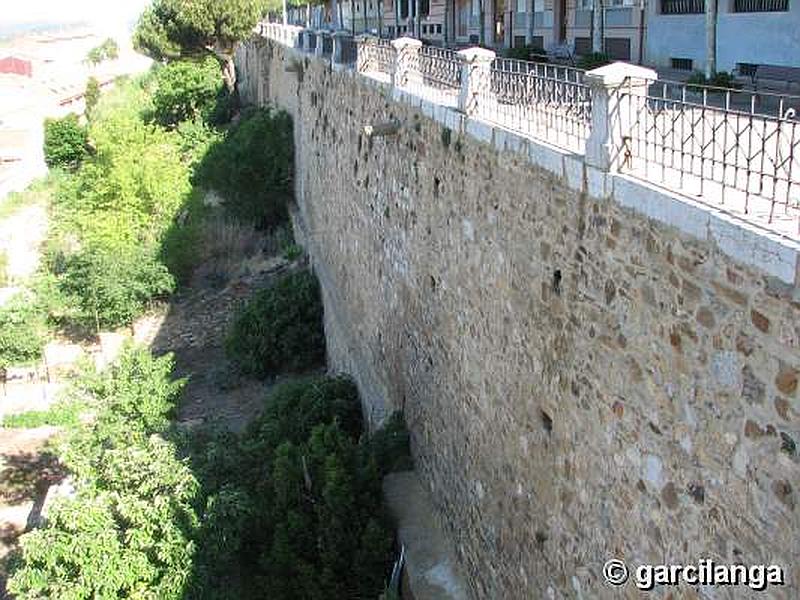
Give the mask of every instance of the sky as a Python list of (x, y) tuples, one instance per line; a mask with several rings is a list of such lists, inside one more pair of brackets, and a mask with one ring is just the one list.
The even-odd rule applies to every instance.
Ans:
[(2, 0), (3, 7), (0, 13), (0, 27), (20, 24), (35, 23), (64, 23), (87, 22), (94, 24), (108, 26), (119, 26), (135, 19), (150, 0)]

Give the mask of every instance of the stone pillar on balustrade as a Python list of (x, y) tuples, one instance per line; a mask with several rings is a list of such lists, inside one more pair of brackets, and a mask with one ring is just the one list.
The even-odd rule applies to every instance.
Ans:
[(591, 98), (591, 129), (586, 144), (586, 163), (603, 171), (617, 172), (631, 160), (631, 142), (638, 120), (642, 118), (647, 108), (647, 94), (649, 85), (657, 80), (657, 73), (651, 69), (622, 62), (617, 62), (586, 72), (585, 81), (590, 88)]
[(402, 37), (390, 41), (395, 50), (394, 63), (391, 76), (391, 80), (392, 86), (402, 88), (416, 85), (421, 83), (419, 71), (419, 52), (423, 45), (421, 41), (417, 39), (406, 37)]
[(330, 54), (331, 32), (325, 29), (318, 29), (316, 32), (316, 39), (315, 56), (320, 58)]
[(461, 62), (461, 89), (459, 95), (459, 110), (468, 116), (477, 114), (479, 105), (480, 99), (489, 97), (491, 85), (491, 67), (496, 55), (494, 51), (477, 47), (473, 47), (458, 51)]
[(285, 27), (288, 31), (287, 36), (287, 45), (292, 48), (302, 48), (303, 44), (303, 35), (302, 37), (303, 27), (290, 25)]
[(307, 28), (302, 30), (302, 45), (301, 47), (304, 52), (312, 52), (311, 42), (312, 44), (312, 36), (314, 33), (312, 29)]
[(332, 42), (333, 46), (332, 61), (335, 64), (347, 64), (352, 61), (353, 36), (350, 32), (343, 30), (333, 32), (332, 37)]

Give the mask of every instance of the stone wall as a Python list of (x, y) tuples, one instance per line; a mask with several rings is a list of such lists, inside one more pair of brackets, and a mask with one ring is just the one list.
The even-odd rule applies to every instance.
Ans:
[[(800, 403), (796, 384), (800, 367), (800, 307), (795, 286), (778, 283), (757, 268), (736, 262), (715, 245), (623, 207), (613, 196), (598, 200), (570, 185), (570, 173), (531, 164), (532, 151), (500, 150), (467, 134), (468, 126), (447, 127), (376, 83), (261, 39), (243, 46), (238, 57), (243, 99), (258, 103), (273, 102), (295, 117), (297, 228), (323, 285), (330, 366), (356, 377), (373, 424), (391, 410), (405, 410), (417, 466), (430, 490), (476, 599), (621, 597), (601, 579), (602, 563), (616, 556), (632, 565), (664, 562), (695, 563), (703, 557), (726, 563), (776, 563), (785, 567), (790, 586), (767, 593), (774, 598), (797, 598), (800, 579), (800, 467), (796, 445), (800, 440)], [(362, 126), (393, 119), (402, 123), (397, 136), (367, 138)], [(730, 588), (695, 590), (683, 587), (676, 597), (734, 597)], [(623, 597), (639, 597), (630, 582)]]

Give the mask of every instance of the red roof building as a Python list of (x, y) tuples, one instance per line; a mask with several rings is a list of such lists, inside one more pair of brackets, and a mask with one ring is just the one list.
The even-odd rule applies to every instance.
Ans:
[(7, 56), (7, 57), (0, 59), (0, 74), (14, 74), (28, 77), (32, 77), (32, 66), (31, 61), (22, 59), (12, 56)]

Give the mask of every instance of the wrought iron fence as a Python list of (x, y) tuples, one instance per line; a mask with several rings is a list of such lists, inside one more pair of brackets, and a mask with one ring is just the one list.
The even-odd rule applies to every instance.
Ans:
[(416, 56), (416, 64), (411, 65), (417, 77), (411, 77), (408, 86), (412, 92), (438, 103), (453, 107), (458, 107), (458, 96), (461, 88), (462, 64), (458, 53), (452, 50), (429, 46), (422, 46)]
[(631, 119), (630, 135), (624, 142), (622, 168), (631, 174), (672, 189), (722, 205), (733, 212), (750, 215), (789, 235), (797, 235), (800, 211), (800, 124), (797, 117), (800, 110), (800, 97), (795, 97), (735, 91), (669, 82), (653, 82), (647, 86), (628, 81), (620, 89), (622, 106)]
[(572, 68), (511, 59), (495, 59), (492, 64), (490, 85), (480, 92), (477, 101), (478, 117), (576, 152), (582, 152), (589, 134), (591, 118), (591, 91), (583, 81), (584, 71)]
[(357, 65), (358, 71), (386, 81), (391, 80), (395, 59), (395, 50), (389, 40), (382, 39), (374, 37), (362, 37), (357, 40)]

